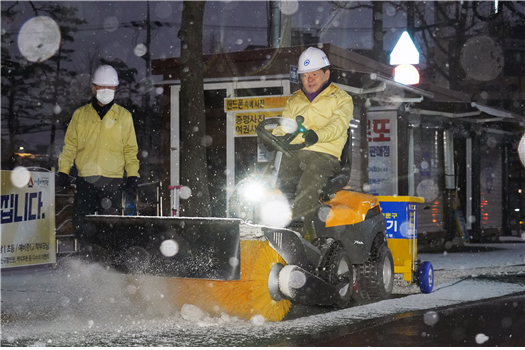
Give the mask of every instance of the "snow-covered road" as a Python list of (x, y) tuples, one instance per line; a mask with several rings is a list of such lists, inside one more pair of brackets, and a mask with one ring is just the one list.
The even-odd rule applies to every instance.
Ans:
[(138, 310), (130, 300), (133, 291), (126, 276), (113, 273), (99, 266), (73, 261), (55, 271), (37, 275), (32, 274), (4, 275), (2, 279), (2, 346), (9, 346), (192, 346), (264, 346), (287, 343), (288, 339), (305, 335), (314, 336), (344, 325), (350, 325), (383, 316), (465, 303), (471, 301), (491, 298), (525, 291), (525, 241), (517, 239), (501, 243), (468, 245), (456, 252), (419, 254), (419, 258), (433, 262), (436, 277), (434, 291), (430, 294), (421, 294), (418, 287), (409, 285), (396, 275), (395, 298), (378, 302), (358, 305), (339, 311), (317, 308), (304, 317), (290, 317), (279, 323), (264, 322), (256, 318), (251, 321), (242, 320), (225, 315), (212, 317), (191, 307), (181, 310), (172, 310), (164, 298), (161, 286), (154, 286), (156, 291), (147, 310)]

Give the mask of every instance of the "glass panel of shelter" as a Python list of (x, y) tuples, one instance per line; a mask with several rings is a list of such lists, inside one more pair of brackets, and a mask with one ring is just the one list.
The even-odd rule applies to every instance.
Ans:
[[(263, 170), (267, 163), (257, 161), (257, 153), (258, 141), (256, 136), (240, 137), (235, 137), (235, 182), (237, 183), (251, 174), (258, 172)], [(283, 86), (275, 86), (273, 87), (249, 88), (238, 89), (234, 90), (237, 97), (265, 96), (278, 95), (283, 95)]]

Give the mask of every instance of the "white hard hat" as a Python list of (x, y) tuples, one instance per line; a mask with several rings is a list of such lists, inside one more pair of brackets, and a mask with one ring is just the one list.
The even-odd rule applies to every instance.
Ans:
[(315, 71), (330, 65), (330, 61), (328, 59), (327, 55), (321, 50), (317, 48), (313, 47), (309, 47), (309, 48), (302, 52), (299, 58), (298, 67), (298, 73), (301, 74)]
[(116, 70), (112, 66), (108, 65), (103, 65), (98, 67), (94, 74), (92, 83), (101, 86), (118, 86), (119, 82), (118, 77)]

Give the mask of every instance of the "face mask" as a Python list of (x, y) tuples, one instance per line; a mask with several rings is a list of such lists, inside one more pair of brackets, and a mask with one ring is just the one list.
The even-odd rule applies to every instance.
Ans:
[(115, 91), (110, 89), (99, 89), (101, 90), (97, 90), (97, 92), (96, 97), (99, 102), (105, 105), (106, 104), (110, 103), (114, 98), (115, 94)]

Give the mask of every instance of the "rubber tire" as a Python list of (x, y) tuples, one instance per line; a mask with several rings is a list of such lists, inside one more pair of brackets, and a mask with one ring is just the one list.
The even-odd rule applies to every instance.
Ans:
[(356, 275), (357, 290), (358, 298), (366, 300), (377, 300), (386, 299), (390, 297), (392, 293), (394, 281), (394, 266), (392, 254), (385, 240), (375, 240), (371, 252), (370, 258), (364, 263), (356, 266), (357, 276)]
[(431, 263), (427, 261), (423, 261), (419, 267), (419, 271), (418, 282), (421, 292), (427, 294), (432, 292), (434, 284), (434, 272), (433, 267)]
[(335, 286), (338, 291), (345, 290), (341, 295), (341, 292), (337, 293), (335, 306), (339, 308), (344, 308), (348, 306), (352, 299), (353, 289), (353, 267), (349, 255), (340, 242), (334, 242), (329, 248), (323, 257), (322, 262), (318, 271), (318, 276), (332, 285)]

